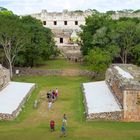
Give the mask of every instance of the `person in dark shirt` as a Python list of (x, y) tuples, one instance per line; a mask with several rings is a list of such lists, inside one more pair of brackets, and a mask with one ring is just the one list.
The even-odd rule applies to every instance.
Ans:
[(47, 93), (47, 96), (48, 102), (51, 98), (51, 90)]

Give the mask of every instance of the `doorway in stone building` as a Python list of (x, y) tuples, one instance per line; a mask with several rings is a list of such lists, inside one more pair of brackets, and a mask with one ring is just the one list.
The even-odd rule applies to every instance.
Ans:
[(63, 43), (63, 38), (60, 38), (60, 43)]

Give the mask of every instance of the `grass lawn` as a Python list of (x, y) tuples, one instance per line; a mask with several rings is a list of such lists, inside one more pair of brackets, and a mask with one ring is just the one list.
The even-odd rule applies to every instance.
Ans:
[(49, 60), (45, 62), (45, 63), (38, 67), (34, 67), (34, 69), (84, 69), (82, 70), (87, 69), (87, 66), (83, 65), (85, 64), (81, 64), (78, 62), (76, 63), (68, 60), (62, 59), (57, 59), (55, 60)]
[[(140, 140), (140, 123), (133, 123), (101, 121), (86, 122), (83, 114), (84, 110), (84, 107), (82, 102), (83, 98), (80, 86), (81, 83), (90, 81), (85, 77), (68, 77), (51, 76), (47, 77), (18, 77), (13, 80), (27, 82), (35, 82), (38, 86), (26, 104), (19, 116), (14, 121), (8, 122), (0, 121), (0, 140), (56, 140), (60, 139), (73, 140)], [(51, 111), (47, 110), (46, 92), (50, 89), (58, 87), (60, 93), (58, 101), (54, 103)], [(68, 123), (67, 130), (68, 134), (67, 137), (60, 138), (60, 128), (62, 120), (62, 117), (65, 112), (68, 118)], [(56, 132), (49, 132), (49, 123), (50, 119), (54, 119), (56, 123)], [(33, 103), (35, 99), (39, 99), (40, 101), (39, 105), (37, 109), (33, 109)]]

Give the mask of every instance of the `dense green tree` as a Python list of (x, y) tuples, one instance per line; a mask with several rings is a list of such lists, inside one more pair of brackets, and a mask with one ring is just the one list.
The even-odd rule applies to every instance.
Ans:
[(136, 23), (130, 20), (126, 20), (128, 21), (118, 21), (117, 24), (115, 31), (113, 40), (111, 40), (115, 42), (113, 43), (116, 44), (120, 49), (120, 55), (119, 55), (122, 61), (122, 63), (127, 63), (128, 57), (134, 47), (138, 44), (139, 44), (140, 40), (139, 33), (137, 31), (137, 27)]
[[(53, 35), (50, 29), (43, 27), (42, 23), (38, 20), (29, 16), (25, 17), (19, 17), (15, 15), (0, 14), (0, 43), (4, 51), (5, 56), (10, 70), (11, 77), (13, 76), (12, 69), (14, 65), (27, 66), (33, 66), (40, 61), (48, 59), (51, 55), (56, 55), (57, 51), (54, 40)], [(0, 53), (1, 59), (3, 58), (2, 53)]]
[(105, 14), (100, 14), (100, 13), (98, 14), (93, 14), (93, 15), (88, 17), (87, 19), (86, 17), (86, 25), (81, 27), (83, 31), (80, 35), (82, 40), (82, 44), (80, 45), (82, 45), (81, 50), (84, 55), (86, 55), (90, 49), (93, 49), (95, 45), (93, 44), (95, 44), (94, 40), (95, 42), (94, 38), (96, 35), (104, 30), (106, 30), (106, 26), (108, 26), (108, 23), (109, 25), (111, 19), (110, 16), (109, 16)]
[(133, 59), (132, 61), (135, 65), (136, 64), (140, 66), (140, 44), (136, 45), (132, 50), (132, 51), (131, 55)]
[(85, 58), (86, 63), (87, 61), (87, 65), (88, 65), (90, 70), (92, 70), (97, 73), (100, 73), (105, 71), (111, 62), (111, 58), (110, 54), (106, 51), (101, 50), (103, 49), (97, 48), (93, 48), (95, 49), (90, 50), (88, 54)]
[(50, 29), (43, 27), (41, 22), (40, 21), (33, 18), (29, 16), (25, 16), (27, 17), (22, 17), (21, 21), (24, 25), (26, 27), (27, 33), (26, 35), (28, 39), (25, 45), (24, 44), (24, 48), (20, 51), (19, 58), (21, 58), (22, 59), (17, 59), (16, 63), (22, 65), (26, 66), (30, 66), (33, 67), (34, 65), (40, 61), (48, 59), (52, 54), (56, 54), (57, 50), (55, 46), (55, 41), (54, 43), (53, 35)]
[(25, 41), (25, 31), (18, 17), (13, 15), (12, 16), (10, 15), (0, 15), (0, 43), (2, 46), (4, 50), (5, 56), (7, 60), (10, 71), (11, 79), (13, 75), (12, 70), (12, 68), (14, 64), (15, 58), (17, 57), (18, 53), (23, 45)]
[[(110, 14), (103, 14), (97, 13), (99, 14), (94, 14), (86, 19), (86, 25), (81, 27), (83, 30), (82, 34), (81, 32), (82, 45), (81, 49), (84, 55), (89, 55), (85, 57), (91, 57), (91, 60), (96, 58), (91, 56), (90, 51), (93, 50), (91, 51), (98, 49), (96, 48), (100, 48), (103, 52), (108, 54), (111, 59), (109, 59), (113, 62), (123, 62), (121, 63), (134, 62), (136, 59), (135, 63), (139, 65), (138, 57), (139, 53), (137, 52), (136, 54), (136, 50), (139, 51), (140, 37), (140, 20), (137, 18), (127, 18), (125, 17), (118, 20), (114, 20), (108, 15)], [(88, 64), (91, 63), (90, 59), (86, 59)], [(123, 11), (126, 12), (132, 12), (131, 10)], [(97, 51), (96, 50), (96, 54), (101, 52)]]
[(4, 15), (13, 15), (13, 12), (6, 9), (7, 8), (0, 7), (0, 16), (1, 14)]

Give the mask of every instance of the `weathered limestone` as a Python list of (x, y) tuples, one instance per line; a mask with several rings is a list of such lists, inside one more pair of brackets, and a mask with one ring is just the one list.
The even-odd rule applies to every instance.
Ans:
[(9, 70), (3, 67), (2, 66), (0, 63), (0, 90), (1, 90), (7, 85), (10, 80), (10, 74)]
[[(89, 10), (83, 12), (81, 11), (71, 11), (65, 10), (62, 12), (47, 12), (47, 10), (42, 10), (42, 12), (41, 13), (33, 14), (31, 16), (36, 18), (40, 20), (41, 20), (45, 27), (52, 29), (53, 32), (55, 36), (56, 43), (58, 46), (63, 44), (64, 46), (69, 43), (69, 40), (73, 31), (77, 32), (81, 30), (80, 25), (85, 25), (85, 18), (93, 13)], [(61, 39), (62, 37), (62, 41)]]
[[(28, 98), (31, 94), (32, 90), (33, 91), (35, 87), (35, 85), (30, 88), (26, 95), (22, 100), (15, 110), (12, 111), (14, 112), (7, 114), (9, 113), (5, 112), (7, 113), (3, 112), (3, 110), (7, 109), (6, 105), (8, 104), (7, 102), (9, 102), (15, 98), (13, 98), (14, 94), (13, 95), (12, 90), (18, 91), (19, 90), (20, 93), (20, 89), (19, 86), (15, 87), (17, 86), (12, 86), (14, 87), (10, 90), (6, 87), (10, 87), (9, 86), (11, 82), (10, 81), (10, 74), (9, 70), (3, 67), (2, 66), (0, 63), (0, 95), (3, 95), (1, 96), (1, 100), (2, 106), (1, 104), (2, 113), (0, 110), (0, 120), (12, 120), (17, 117), (17, 116), (20, 112), (21, 111), (24, 104)], [(9, 98), (9, 95), (7, 99), (6, 97), (7, 100), (5, 101), (5, 98), (4, 98), (7, 94), (8, 93), (12, 94), (11, 95)], [(10, 107), (10, 109), (12, 105), (14, 106), (12, 103)], [(22, 83), (23, 85), (26, 83)], [(5, 91), (5, 92), (2, 91), (6, 90)], [(25, 88), (27, 88), (26, 86)], [(16, 87), (17, 89), (15, 89)], [(6, 92), (7, 90), (7, 93)], [(4, 109), (3, 108), (4, 106)]]
[[(120, 107), (120, 111), (115, 111), (109, 112), (109, 111), (98, 113), (99, 112), (90, 113), (88, 112), (88, 108), (86, 100), (86, 98), (84, 95), (84, 100), (86, 116), (87, 120), (92, 120), (97, 119), (97, 120), (101, 119), (106, 120), (117, 120), (133, 122), (140, 122), (140, 68), (134, 65), (130, 64), (114, 64), (109, 67), (106, 72), (106, 76), (105, 81), (108, 87), (112, 94), (115, 98), (115, 100), (119, 106)], [(96, 92), (94, 94), (98, 91), (94, 91), (90, 93)], [(102, 88), (101, 86), (100, 84), (100, 88)], [(98, 100), (100, 100), (99, 97)], [(102, 97), (101, 100), (102, 102)]]
[(87, 115), (87, 120), (100, 120), (98, 119), (103, 120), (108, 120), (117, 121), (122, 120), (123, 115), (123, 111), (117, 111), (115, 112), (111, 112), (97, 113)]
[[(124, 64), (119, 64), (117, 65), (113, 65), (107, 70), (106, 75), (106, 81), (108, 84), (110, 88), (116, 97), (116, 98), (120, 104), (123, 110), (123, 120), (126, 121), (140, 121), (140, 104), (139, 100), (140, 94), (140, 68), (137, 67), (133, 65), (129, 64), (123, 65)], [(116, 66), (120, 67), (123, 70), (122, 72), (117, 70), (116, 67)], [(123, 73), (123, 71), (126, 72), (127, 73)]]
[(118, 20), (118, 19), (123, 17), (134, 18), (140, 18), (140, 13), (139, 12), (137, 13), (127, 13), (123, 12), (125, 13), (117, 13), (112, 15), (112, 19)]
[[(81, 30), (80, 26), (83, 25), (85, 25), (85, 18), (93, 13), (91, 12), (93, 11), (87, 10), (83, 12), (81, 11), (71, 11), (65, 10), (62, 12), (47, 12), (47, 10), (42, 10), (42, 12), (40, 13), (30, 15), (35, 18), (41, 20), (44, 26), (51, 29), (54, 35), (54, 38), (59, 49), (63, 52), (65, 57), (71, 60), (80, 60), (81, 62), (81, 52), (79, 48), (80, 48), (77, 42), (73, 42), (73, 38), (77, 37), (77, 35)], [(63, 51), (63, 48), (75, 48), (75, 50), (71, 50), (71, 52)], [(78, 52), (78, 54), (79, 55), (75, 55), (75, 51), (79, 51)], [(76, 53), (77, 54), (77, 52)]]
[(23, 76), (27, 75), (30, 76), (51, 76), (49, 75), (58, 76), (87, 76), (91, 77), (95, 76), (95, 73), (91, 71), (85, 70), (75, 70), (71, 69), (61, 70), (62, 69), (58, 70), (60, 69), (56, 70), (58, 69), (54, 70), (56, 69), (43, 70), (39, 70), (28, 68), (18, 68), (20, 72), (19, 74)]

